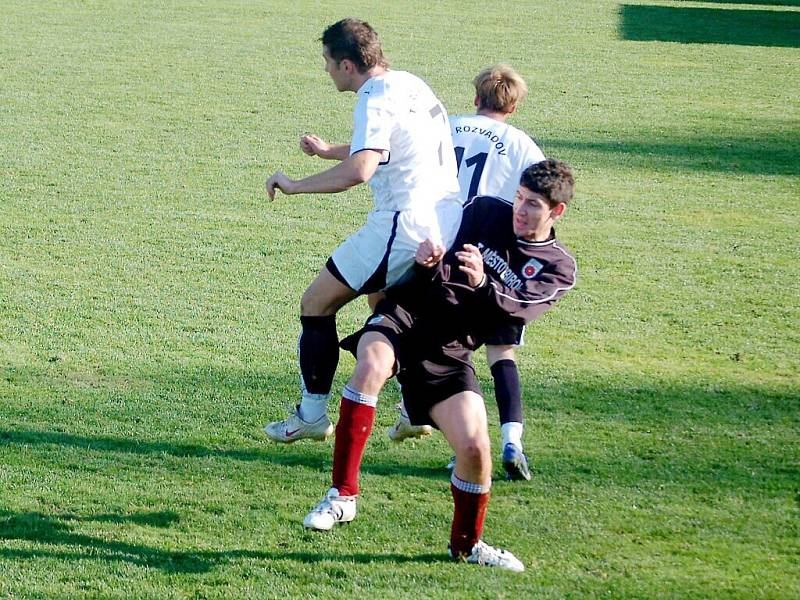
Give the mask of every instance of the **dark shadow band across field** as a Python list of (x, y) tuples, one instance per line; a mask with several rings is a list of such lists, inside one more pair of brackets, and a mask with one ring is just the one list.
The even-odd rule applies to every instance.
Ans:
[[(800, 7), (800, 0), (702, 0), (706, 3), (711, 4), (752, 5), (788, 6)], [(694, 2), (697, 0), (677, 0), (683, 2)]]
[[(551, 384), (527, 390), (529, 408), (535, 416), (530, 427), (541, 444), (554, 432), (564, 428), (586, 432), (586, 443), (537, 456), (537, 471), (593, 486), (604, 482), (625, 488), (679, 481), (700, 489), (710, 488), (757, 493), (780, 493), (798, 473), (798, 454), (787, 441), (800, 429), (800, 395), (789, 390), (644, 385), (631, 382), (630, 386), (598, 386)], [(148, 472), (157, 460), (165, 470), (184, 470), (200, 458), (222, 471), (230, 470), (230, 462), (259, 463), (312, 472), (330, 472), (332, 450), (330, 444), (306, 443), (289, 446), (277, 445), (265, 440), (242, 440), (228, 447), (195, 443), (17, 428), (0, 431), (0, 448), (14, 446), (17, 452), (34, 452), (37, 461), (65, 461), (65, 449), (71, 450), (70, 460), (77, 470), (96, 468), (93, 461), (111, 461), (133, 471)], [(368, 448), (361, 471), (371, 476), (424, 478), (436, 481), (446, 481), (447, 472), (427, 453), (422, 461), (411, 447), (402, 447), (400, 453), (379, 448)], [(604, 445), (604, 437), (617, 439), (614, 445)]]
[[(800, 396), (793, 390), (723, 387), (644, 385), (630, 381), (613, 386), (554, 382), (537, 387), (534, 397), (546, 400), (531, 401), (528, 408), (536, 416), (530, 426), (544, 440), (558, 428), (576, 431), (581, 441), (569, 447), (543, 447), (534, 460), (536, 478), (545, 489), (572, 499), (574, 489), (601, 496), (620, 497), (670, 493), (672, 498), (715, 499), (726, 498), (795, 498), (799, 459), (792, 435), (800, 428)], [(201, 574), (243, 561), (284, 562), (288, 570), (298, 563), (322, 563), (324, 568), (340, 568), (342, 564), (397, 563), (428, 563), (445, 560), (442, 554), (359, 553), (343, 554), (323, 549), (242, 548), (194, 549), (189, 543), (180, 547), (160, 547), (158, 542), (132, 543), (125, 529), (130, 525), (168, 529), (180, 524), (182, 516), (166, 501), (159, 510), (129, 514), (109, 512), (93, 515), (0, 510), (0, 560), (20, 561), (47, 558), (65, 562), (98, 561), (155, 569), (165, 573)], [(231, 461), (272, 464), (308, 469), (329, 468), (331, 447), (327, 444), (306, 444), (300, 448), (245, 441), (226, 447), (194, 443), (15, 428), (0, 432), (0, 448), (7, 452), (31, 454), (37, 463), (63, 462), (69, 450), (73, 462), (81, 466), (85, 453), (116, 463), (124, 462), (133, 472), (141, 471), (141, 484), (147, 487), (153, 459), (167, 458), (169, 465), (183, 472), (198, 459), (215, 461), (220, 472), (230, 472)], [(365, 457), (363, 473), (391, 477), (422, 476), (437, 480), (441, 493), (446, 493), (447, 472), (441, 467), (420, 466), (413, 450), (393, 459), (380, 447)], [(508, 493), (513, 483), (498, 482), (497, 495)], [(86, 529), (94, 523), (105, 523), (103, 535)]]
[[(74, 530), (73, 522), (106, 521), (123, 524), (128, 522), (163, 527), (177, 519), (177, 515), (166, 515), (161, 512), (80, 517), (73, 515), (47, 515), (39, 512), (21, 513), (0, 510), (0, 541), (20, 541), (41, 544), (49, 547), (32, 550), (15, 548), (0, 548), (0, 559), (39, 559), (47, 557), (63, 560), (100, 560), (108, 562), (123, 562), (149, 568), (156, 568), (168, 573), (204, 573), (237, 559), (251, 559), (263, 561), (285, 561), (312, 563), (334, 560), (338, 563), (378, 563), (382, 562), (403, 563), (417, 562), (426, 564), (445, 561), (444, 555), (427, 553), (418, 555), (361, 553), (349, 554), (340, 553), (237, 550), (212, 551), (204, 550), (172, 551), (144, 545), (121, 542), (84, 534)], [(52, 550), (53, 546), (68, 546), (70, 550)]]
[(800, 122), (785, 130), (743, 138), (736, 137), (699, 139), (695, 138), (678, 139), (672, 137), (586, 141), (558, 138), (542, 140), (548, 152), (554, 155), (568, 151), (592, 154), (591, 161), (602, 165), (611, 164), (615, 166), (621, 164), (654, 170), (735, 173), (775, 176), (800, 176), (800, 162), (797, 155), (797, 149), (800, 145)]
[(631, 41), (649, 41), (779, 47), (800, 47), (800, 12), (781, 10), (767, 10), (631, 5), (623, 5), (620, 10), (619, 35), (621, 39)]

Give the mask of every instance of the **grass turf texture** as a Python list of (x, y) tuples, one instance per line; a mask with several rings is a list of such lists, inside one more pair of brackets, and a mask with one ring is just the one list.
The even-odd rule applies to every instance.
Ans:
[[(798, 3), (656, 2), (517, 3), (486, 15), (483, 3), (260, 2), (3, 2), (0, 11), (0, 598), (432, 597), (697, 597), (784, 598), (800, 596), (798, 398), (798, 186), (800, 132)], [(452, 564), (444, 559), (451, 509), (442, 438), (393, 446), (382, 431), (394, 421), (392, 387), (384, 394), (363, 469), (363, 495), (356, 523), (324, 536), (305, 532), (300, 521), (327, 488), (332, 444), (272, 445), (259, 430), (297, 399), (295, 348), (299, 296), (337, 243), (362, 223), (370, 201), (366, 188), (331, 197), (283, 196), (268, 204), (262, 182), (276, 168), (298, 177), (324, 166), (298, 150), (297, 136), (310, 130), (336, 142), (348, 139), (353, 95), (337, 94), (324, 72), (317, 39), (325, 25), (351, 13), (374, 23), (394, 64), (427, 78), (452, 113), (472, 112), (470, 78), (485, 64), (508, 60), (528, 79), (532, 92), (512, 122), (536, 136), (546, 153), (574, 164), (580, 191), (558, 232), (580, 261), (580, 285), (529, 331), (520, 355), (526, 404), (527, 448), (537, 472), (531, 484), (496, 482), (484, 539), (512, 550), (529, 568), (521, 575)], [(340, 314), (340, 332), (352, 331), (367, 312), (360, 301)], [(499, 438), (490, 380), (482, 355), (477, 362), (487, 392), (493, 440)], [(343, 354), (335, 389), (340, 389), (354, 362)]]

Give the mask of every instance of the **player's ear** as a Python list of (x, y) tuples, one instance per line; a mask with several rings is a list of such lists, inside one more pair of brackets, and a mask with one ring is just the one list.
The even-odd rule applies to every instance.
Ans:
[(552, 208), (551, 213), (554, 219), (560, 218), (566, 210), (567, 206), (565, 203), (561, 202), (556, 205), (556, 206)]
[(515, 103), (510, 106), (508, 111), (507, 112), (509, 115), (515, 112), (517, 107), (516, 103)]
[(478, 95), (476, 95), (474, 99), (474, 105), (476, 108), (480, 108), (480, 99)]

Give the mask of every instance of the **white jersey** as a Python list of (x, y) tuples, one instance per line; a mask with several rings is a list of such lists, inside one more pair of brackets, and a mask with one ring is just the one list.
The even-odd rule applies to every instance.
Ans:
[(522, 131), (510, 125), (482, 115), (462, 115), (449, 118), (458, 169), (458, 176), (462, 203), (477, 195), (486, 195), (498, 197), (508, 202), (513, 202), (522, 172), (529, 166), (545, 159), (543, 153), (532, 139)]
[(447, 114), (442, 104), (424, 81), (407, 72), (390, 70), (366, 81), (357, 92), (358, 99), (354, 112), (354, 126), (350, 149), (351, 155), (365, 149), (378, 150), (383, 154), (380, 164), (369, 181), (373, 194), (375, 210), (395, 211), (421, 208), (429, 210), (439, 201), (457, 199), (459, 190), (456, 165)]

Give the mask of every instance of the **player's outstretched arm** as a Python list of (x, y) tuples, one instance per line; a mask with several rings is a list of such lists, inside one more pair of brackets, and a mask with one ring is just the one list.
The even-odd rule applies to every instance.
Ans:
[(292, 180), (281, 172), (276, 172), (266, 181), (266, 191), (270, 200), (274, 200), (277, 188), (287, 195), (305, 193), (334, 193), (343, 191), (368, 180), (373, 175), (379, 164), (381, 157), (381, 153), (373, 150), (362, 150), (327, 170), (299, 180)]
[(338, 160), (342, 161), (348, 158), (350, 153), (350, 144), (330, 144), (318, 136), (311, 134), (307, 134), (300, 137), (300, 147), (303, 152), (310, 156), (317, 156), (324, 159), (331, 160)]

